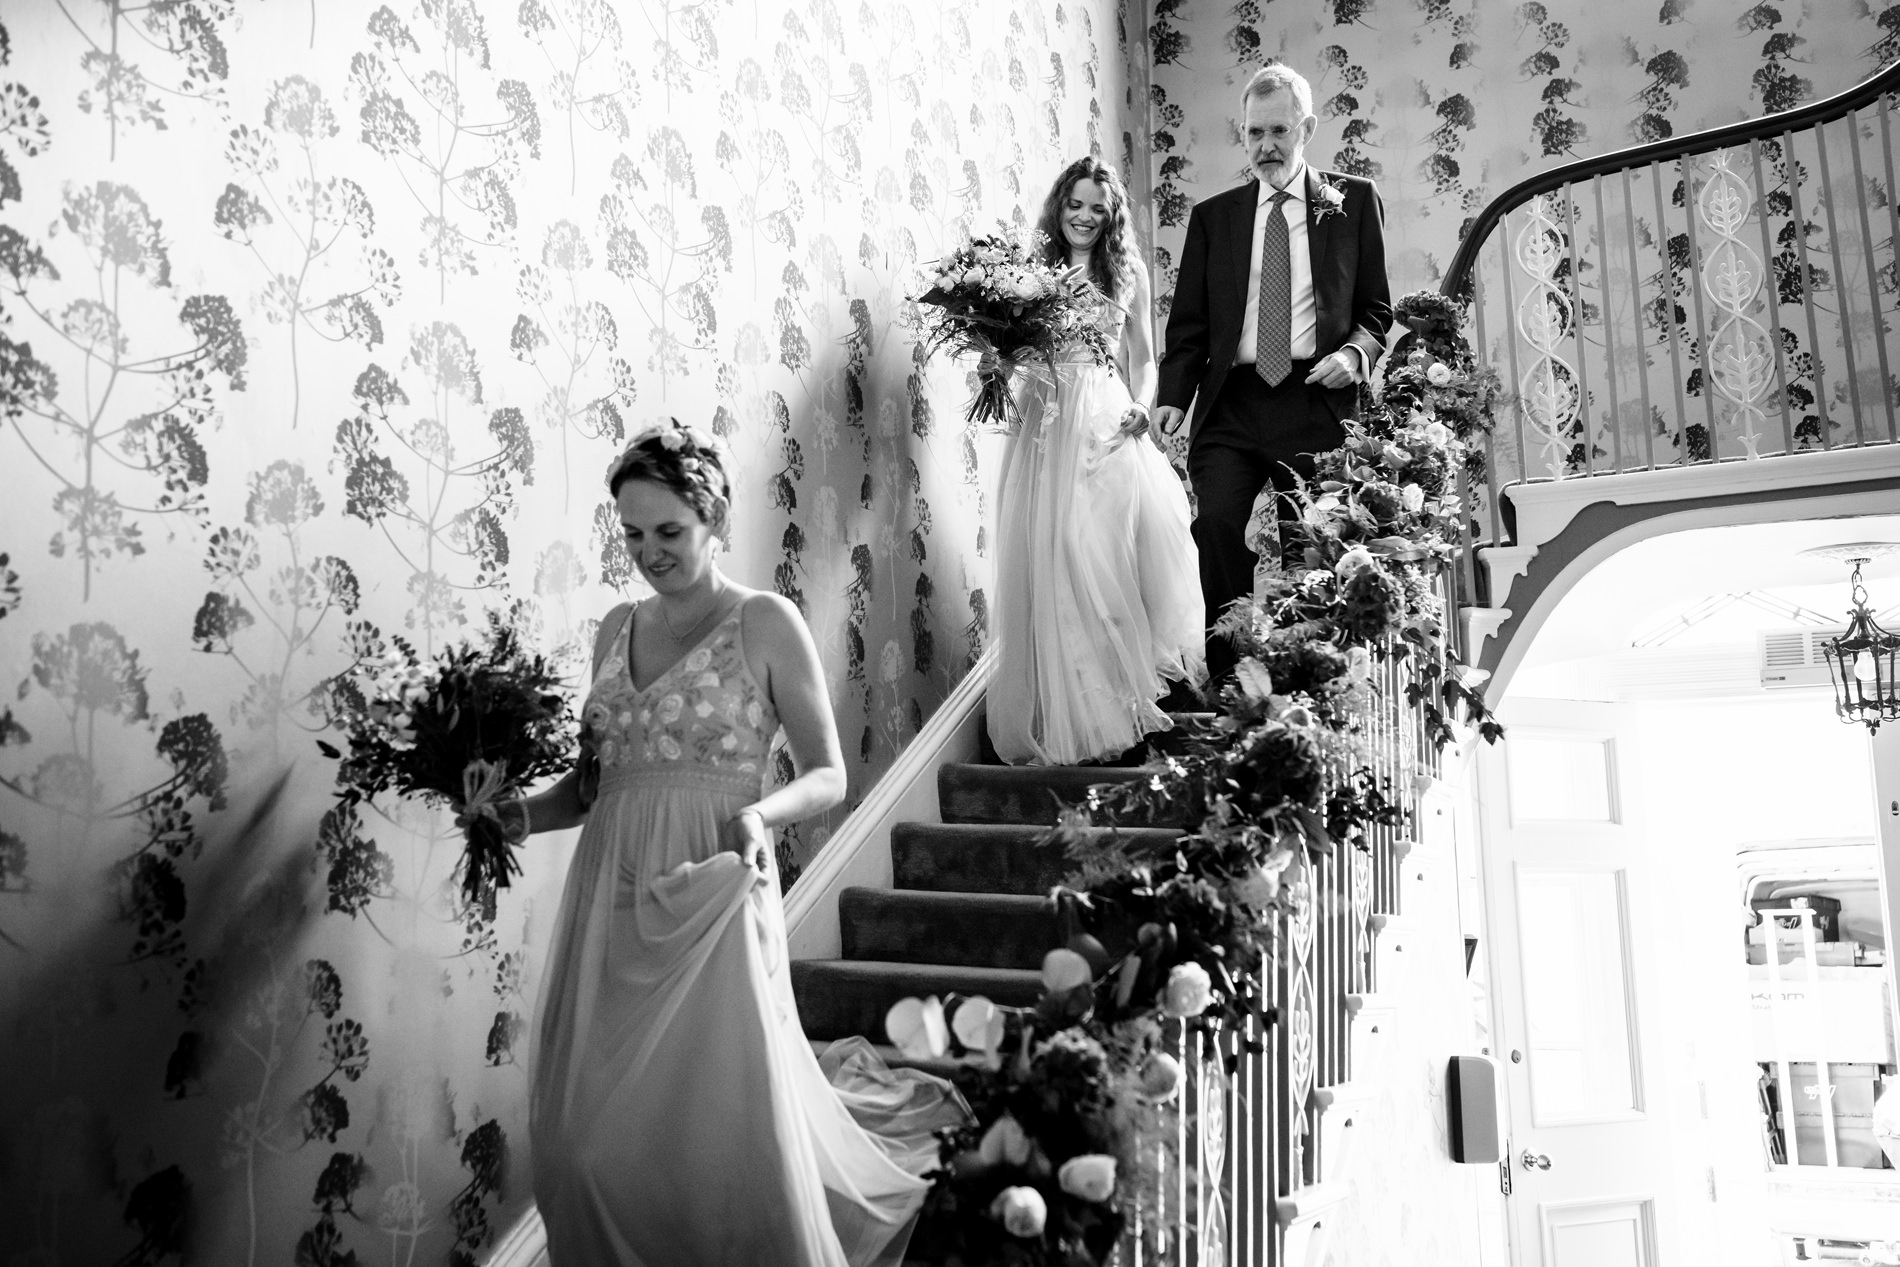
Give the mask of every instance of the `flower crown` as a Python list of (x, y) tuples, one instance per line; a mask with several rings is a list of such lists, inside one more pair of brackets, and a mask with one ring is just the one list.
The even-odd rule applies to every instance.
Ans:
[(725, 496), (730, 483), (722, 448), (717, 438), (669, 417), (636, 433), (608, 466), (608, 479), (610, 486), (617, 477), (637, 466), (651, 463), (661, 455), (651, 452), (654, 444), (677, 463), (679, 470), (688, 480), (704, 489), (709, 497)]

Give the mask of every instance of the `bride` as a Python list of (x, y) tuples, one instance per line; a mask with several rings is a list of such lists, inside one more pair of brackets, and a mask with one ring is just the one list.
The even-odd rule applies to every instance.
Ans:
[(1146, 270), (1130, 238), (1126, 190), (1114, 168), (1087, 156), (1068, 165), (1047, 194), (1039, 224), (1050, 264), (1064, 264), (1091, 284), (1116, 365), (1097, 365), (1084, 354), (1029, 369), (1016, 391), (1021, 427), (1010, 437), (1003, 462), (997, 531), (998, 670), (988, 694), (988, 729), (997, 755), (1011, 764), (1071, 764), (1113, 757), (1171, 723), (1156, 703), (1170, 678), (1195, 683), (1203, 674), (1204, 612), (1186, 494), (1147, 426), (1157, 380)]

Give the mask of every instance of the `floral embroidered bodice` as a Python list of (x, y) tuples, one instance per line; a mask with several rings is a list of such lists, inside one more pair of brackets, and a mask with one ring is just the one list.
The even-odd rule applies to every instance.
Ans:
[[(1094, 322), (1106, 333), (1111, 364), (1118, 355), (1127, 317), (1125, 301), (1119, 304), (1091, 285), (1089, 296), (1095, 307)], [(1071, 363), (1094, 364), (1093, 356), (1078, 345), (1070, 345), (1057, 354), (1058, 363), (1067, 364)]]
[(705, 767), (762, 783), (767, 767), (767, 755), (780, 721), (751, 672), (743, 652), (741, 613), (736, 607), (694, 648), (644, 689), (634, 687), (628, 660), (633, 608), (628, 613), (614, 637), (613, 649), (601, 663), (581, 713), (583, 739), (598, 756), (603, 784), (613, 783), (616, 773), (671, 764)]

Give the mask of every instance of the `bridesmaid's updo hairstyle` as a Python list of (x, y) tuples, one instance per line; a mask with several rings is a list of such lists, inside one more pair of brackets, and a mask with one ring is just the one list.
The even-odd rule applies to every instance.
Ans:
[(1091, 249), (1088, 271), (1090, 281), (1111, 299), (1116, 299), (1130, 286), (1141, 264), (1130, 233), (1128, 192), (1116, 168), (1091, 155), (1074, 160), (1057, 177), (1046, 198), (1036, 227), (1044, 236), (1045, 262), (1063, 268), (1068, 263), (1068, 247), (1060, 225), (1064, 206), (1076, 184), (1085, 179), (1094, 181), (1103, 189), (1108, 208), (1107, 221)]
[(617, 498), (622, 486), (630, 480), (642, 480), (663, 486), (692, 506), (702, 522), (711, 523), (716, 499), (730, 500), (730, 483), (718, 441), (705, 433), (671, 418), (636, 435), (608, 468), (607, 484), (611, 495)]

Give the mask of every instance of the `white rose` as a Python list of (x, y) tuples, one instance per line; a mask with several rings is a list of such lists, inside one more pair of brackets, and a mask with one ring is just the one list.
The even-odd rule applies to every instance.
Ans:
[(1042, 1233), (1047, 1215), (1046, 1203), (1038, 1191), (1031, 1187), (1015, 1186), (1000, 1192), (990, 1207), (991, 1216), (997, 1218), (1012, 1235), (1023, 1238), (1039, 1237)]
[(1199, 963), (1188, 962), (1174, 966), (1163, 992), (1162, 1009), (1169, 1016), (1183, 1018), (1197, 1016), (1207, 1009), (1212, 1000), (1211, 980), (1206, 970)]
[(964, 272), (961, 279), (964, 284), (972, 286), (982, 285), (986, 277), (982, 268), (973, 266)]
[(1064, 948), (1057, 948), (1049, 951), (1044, 958), (1041, 969), (1041, 979), (1046, 992), (1057, 993), (1087, 984), (1093, 980), (1093, 973), (1086, 959), (1077, 952)]
[(1006, 1113), (995, 1121), (983, 1137), (979, 1145), (978, 1154), (984, 1165), (991, 1166), (1006, 1163), (1018, 1166), (1025, 1164), (1031, 1155), (1032, 1145), (1027, 1135), (1014, 1117)]
[(1450, 443), (1452, 439), (1452, 433), (1442, 422), (1432, 421), (1425, 426), (1425, 435), (1429, 442), (1435, 446), (1442, 447)]
[(1117, 1161), (1111, 1156), (1100, 1154), (1084, 1154), (1071, 1158), (1060, 1167), (1057, 1177), (1059, 1186), (1070, 1195), (1086, 1201), (1105, 1202), (1115, 1189)]
[(1442, 387), (1449, 383), (1452, 378), (1452, 370), (1442, 362), (1435, 362), (1427, 371), (1427, 379), (1432, 385)]
[(705, 669), (709, 663), (712, 655), (708, 648), (700, 647), (692, 652), (684, 662), (683, 667), (686, 672), (695, 673)]
[(1314, 718), (1310, 710), (1304, 704), (1294, 704), (1284, 710), (1280, 718), (1286, 725), (1296, 727), (1311, 727), (1314, 723)]
[(658, 749), (663, 757), (668, 760), (677, 760), (682, 756), (682, 751), (678, 743), (670, 735), (660, 734), (656, 741)]
[(684, 704), (683, 698), (676, 694), (664, 697), (659, 706), (659, 716), (662, 722), (670, 723), (678, 720), (683, 710)]
[(1144, 1063), (1139, 1073), (1139, 1088), (1144, 1096), (1156, 1103), (1164, 1103), (1172, 1099), (1179, 1091), (1184, 1079), (1184, 1072), (1177, 1058), (1164, 1052), (1155, 1052)]
[(1373, 556), (1363, 547), (1353, 547), (1344, 554), (1335, 565), (1335, 573), (1342, 580), (1350, 579), (1373, 565)]
[(1407, 483), (1401, 490), (1401, 503), (1408, 512), (1417, 513), (1423, 508), (1425, 501), (1425, 494), (1421, 487), (1414, 483)]
[(1236, 899), (1257, 909), (1264, 909), (1271, 905), (1277, 896), (1280, 885), (1278, 874), (1263, 867), (1257, 867), (1234, 883), (1233, 894)]
[(1364, 682), (1370, 679), (1372, 671), (1372, 663), (1370, 650), (1363, 646), (1355, 646), (1349, 649), (1347, 656), (1348, 661), (1347, 674), (1354, 682)]

